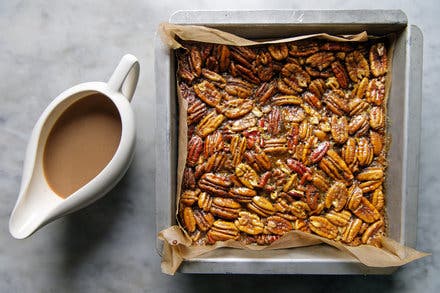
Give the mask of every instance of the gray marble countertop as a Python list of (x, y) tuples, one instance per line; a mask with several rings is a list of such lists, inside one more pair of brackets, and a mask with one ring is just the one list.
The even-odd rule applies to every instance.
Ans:
[[(103, 1), (76, 1), (13, 0), (0, 2), (0, 199), (0, 292), (198, 292), (232, 290), (248, 290), (285, 292), (316, 291), (322, 292), (345, 290), (356, 292), (386, 291), (413, 292), (440, 292), (439, 243), (440, 203), (438, 196), (440, 185), (438, 175), (440, 141), (438, 133), (440, 100), (434, 92), (434, 86), (438, 84), (440, 63), (438, 29), (440, 25), (440, 5), (437, 0), (423, 1), (338, 1), (251, 1), (247, 4), (233, 0), (215, 1)], [(158, 24), (166, 20), (173, 11), (181, 9), (355, 9), (364, 8), (403, 9), (407, 14), (410, 22), (419, 26), (424, 33), (424, 59), (422, 133), (418, 227), (418, 249), (432, 253), (431, 256), (407, 265), (391, 276), (258, 276), (184, 275), (168, 276), (160, 273), (160, 259), (155, 249), (154, 184), (154, 127), (155, 109), (153, 60), (153, 40)], [(125, 177), (108, 195), (91, 206), (51, 224), (25, 241), (13, 240), (8, 231), (8, 219), (18, 193), (26, 144), (34, 123), (51, 100), (66, 88), (81, 82), (107, 79), (121, 56), (128, 52), (137, 56), (141, 64), (140, 82), (133, 102), (137, 121), (138, 139), (134, 161)]]

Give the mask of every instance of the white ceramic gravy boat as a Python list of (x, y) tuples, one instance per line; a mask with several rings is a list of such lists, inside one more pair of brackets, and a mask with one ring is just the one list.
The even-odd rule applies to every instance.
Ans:
[[(124, 175), (132, 159), (135, 145), (135, 121), (130, 102), (135, 90), (139, 75), (139, 63), (134, 55), (125, 55), (122, 59), (107, 83), (101, 82), (90, 82), (77, 85), (63, 92), (52, 101), (39, 118), (33, 130), (27, 147), (20, 190), (18, 198), (9, 220), (9, 230), (12, 236), (18, 239), (26, 238), (43, 226), (60, 217), (89, 205), (107, 193)], [(121, 135), (120, 142), (112, 158), (99, 174), (86, 184), (64, 199), (56, 194), (49, 186), (44, 175), (43, 164), (43, 156), (45, 144), (52, 127), (63, 112), (71, 105), (78, 100), (95, 93), (103, 94), (114, 103), (119, 113), (121, 121)]]

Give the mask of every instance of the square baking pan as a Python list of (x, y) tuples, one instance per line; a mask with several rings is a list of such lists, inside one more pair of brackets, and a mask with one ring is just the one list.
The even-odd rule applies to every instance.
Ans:
[[(327, 11), (311, 10), (262, 10), (258, 11), (178, 11), (170, 17), (169, 23), (202, 25), (230, 32), (249, 39), (281, 38), (299, 35), (324, 32), (332, 34), (354, 34), (365, 30), (371, 35), (397, 34), (392, 69), (392, 83), (388, 102), (389, 132), (392, 141), (389, 152), (389, 166), (387, 170), (385, 186), (387, 193), (386, 203), (388, 220), (388, 236), (406, 246), (416, 247), (416, 239), (418, 184), (419, 184), (419, 159), (422, 69), (422, 46), (423, 38), (420, 29), (408, 23), (405, 13), (399, 10), (375, 10)], [(179, 270), (183, 273), (226, 273), (249, 274), (391, 274), (397, 267), (379, 268), (365, 266), (352, 256), (324, 244), (307, 247), (259, 252), (224, 248), (210, 252), (194, 259), (183, 262)], [(175, 214), (176, 208), (176, 186), (178, 118), (175, 75), (176, 67), (174, 52), (167, 47), (156, 36), (155, 45), (156, 119), (156, 224), (157, 232), (176, 224)], [(157, 249), (161, 254), (162, 243), (158, 240)]]

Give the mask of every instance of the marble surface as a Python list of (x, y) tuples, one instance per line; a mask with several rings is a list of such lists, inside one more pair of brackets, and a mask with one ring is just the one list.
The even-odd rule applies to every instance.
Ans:
[[(246, 3), (231, 0), (217, 1), (112, 1), (79, 1), (75, 0), (53, 1), (26, 1), (0, 1), (0, 234), (0, 292), (198, 292), (232, 290), (243, 290), (288, 292), (345, 290), (356, 292), (384, 291), (391, 292), (440, 292), (439, 268), (440, 236), (438, 226), (440, 219), (438, 194), (440, 190), (438, 174), (440, 141), (438, 133), (440, 100), (434, 90), (440, 76), (438, 70), (440, 66), (438, 30), (440, 23), (440, 4), (437, 0), (423, 1), (339, 1), (250, 1)], [(154, 122), (155, 112), (153, 58), (153, 39), (159, 22), (166, 21), (172, 12), (179, 9), (273, 9), (400, 8), (406, 12), (410, 22), (418, 25), (424, 33), (424, 57), (422, 135), (418, 229), (418, 249), (431, 252), (432, 256), (409, 264), (390, 276), (207, 276), (178, 274), (172, 277), (160, 273), (160, 259), (155, 250), (154, 219)], [(33, 125), (47, 104), (62, 90), (80, 82), (107, 79), (121, 56), (128, 52), (137, 56), (142, 64), (139, 86), (134, 98), (138, 135), (135, 159), (126, 176), (107, 196), (93, 205), (48, 226), (27, 240), (22, 241), (14, 240), (8, 233), (8, 219), (18, 192), (26, 144)]]

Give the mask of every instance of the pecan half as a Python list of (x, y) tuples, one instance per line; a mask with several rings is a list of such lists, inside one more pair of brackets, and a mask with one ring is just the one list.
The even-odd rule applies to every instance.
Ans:
[(361, 202), (362, 197), (363, 199), (363, 194), (362, 189), (357, 186), (358, 185), (353, 184), (348, 190), (348, 197), (347, 204), (347, 208), (353, 211), (354, 210), (358, 208)]
[(359, 83), (354, 86), (354, 88), (351, 93), (351, 97), (353, 98), (357, 98), (362, 99), (367, 90), (367, 89), (369, 82), (368, 78), (366, 77), (364, 77)]
[(272, 104), (275, 105), (279, 106), (288, 105), (299, 105), (303, 102), (301, 98), (297, 96), (293, 95), (285, 95), (281, 96), (276, 96), (272, 98)]
[(230, 77), (228, 78), (227, 79), (227, 83), (224, 89), (230, 95), (236, 96), (240, 98), (247, 98), (252, 94), (253, 86), (249, 83), (239, 78), (234, 78)]
[(202, 60), (200, 52), (196, 47), (192, 47), (190, 50), (190, 66), (192, 70), (192, 71), (198, 78), (201, 74), (202, 68)]
[(259, 196), (254, 196), (252, 200), (252, 202), (247, 205), (248, 209), (256, 213), (261, 216), (266, 217), (273, 215), (276, 211), (275, 207), (272, 204), (269, 200), (263, 197)]
[(207, 157), (211, 156), (211, 155), (222, 150), (224, 146), (222, 133), (220, 131), (216, 131), (205, 138), (204, 151), (204, 156)]
[(310, 92), (305, 92), (303, 96), (304, 101), (306, 102), (318, 110), (322, 108), (322, 104), (320, 99), (316, 96)]
[(338, 228), (334, 225), (327, 219), (323, 217), (319, 216), (311, 216), (309, 219), (309, 227), (312, 231), (320, 236), (330, 239), (333, 239), (337, 237), (338, 233)]
[(382, 151), (384, 142), (384, 140), (383, 136), (378, 133), (374, 131), (370, 131), (370, 141), (373, 148), (373, 151), (374, 155), (378, 156)]
[(205, 172), (209, 172), (218, 171), (224, 167), (226, 160), (227, 159), (225, 154), (223, 153), (215, 153), (208, 158), (204, 164), (203, 162), (203, 171)]
[(297, 57), (305, 56), (310, 55), (318, 51), (319, 51), (319, 46), (317, 42), (316, 41), (304, 40), (300, 40), (302, 41), (297, 41), (289, 43), (288, 42), (289, 50), (289, 55)]
[(368, 84), (365, 95), (368, 102), (376, 104), (378, 106), (382, 105), (385, 99), (385, 79), (386, 78), (382, 77), (380, 78), (372, 79)]
[(214, 215), (224, 219), (228, 219), (230, 220), (235, 219), (238, 217), (241, 205), (237, 202), (231, 198), (227, 198), (215, 197), (212, 202), (210, 210), (210, 212)]
[(198, 161), (200, 155), (202, 151), (204, 146), (204, 142), (203, 141), (199, 136), (195, 135), (189, 140), (188, 145), (187, 166), (194, 166)]
[(228, 195), (232, 198), (238, 201), (238, 202), (247, 203), (251, 202), (253, 197), (257, 195), (257, 192), (249, 188), (243, 187), (234, 187), (229, 190)]
[(344, 116), (338, 118), (336, 115), (333, 115), (331, 119), (331, 132), (333, 139), (336, 143), (342, 144), (346, 142), (348, 138), (349, 130), (347, 123), (348, 124), (346, 117)]
[(384, 226), (384, 222), (381, 220), (378, 221), (370, 225), (363, 234), (361, 239), (362, 241), (362, 243), (367, 244), (372, 237)]
[(235, 167), (242, 162), (243, 155), (246, 149), (246, 137), (240, 137), (240, 135), (236, 135), (231, 139), (230, 149), (232, 156), (232, 165)]
[(276, 60), (280, 61), (286, 58), (287, 58), (289, 51), (288, 53), (288, 48), (286, 44), (284, 43), (280, 43), (282, 44), (272, 44), (268, 46), (268, 50), (272, 57)]
[(263, 51), (258, 54), (256, 59), (253, 63), (253, 71), (257, 73), (258, 78), (262, 81), (268, 81), (273, 77), (274, 73), (273, 63), (271, 54), (269, 52), (265, 52)]
[(295, 216), (298, 218), (302, 219), (306, 219), (311, 210), (308, 204), (302, 201), (295, 201), (290, 204), (290, 212)]
[(278, 79), (277, 84), (277, 90), (283, 94), (286, 95), (296, 95), (300, 92), (294, 88), (293, 88), (289, 85), (282, 79)]
[(209, 240), (210, 243), (214, 243), (217, 241), (224, 241), (232, 239), (238, 239), (239, 235), (239, 231), (233, 222), (226, 221), (220, 220), (216, 220), (210, 230), (208, 231), (207, 236)]
[(347, 88), (349, 83), (348, 77), (344, 67), (343, 67), (339, 61), (335, 61), (337, 62), (333, 62), (331, 67), (333, 72), (334, 73), (340, 87), (345, 88)]
[(204, 211), (206, 212), (210, 210), (212, 203), (212, 197), (208, 194), (210, 193), (203, 192), (201, 193), (200, 194), (198, 200), (198, 207)]
[(311, 152), (310, 157), (309, 159), (311, 163), (316, 163), (318, 162), (324, 157), (330, 146), (330, 143), (327, 141), (321, 143)]
[(204, 102), (208, 105), (213, 107), (219, 104), (222, 98), (222, 95), (216, 88), (213, 84), (205, 80), (200, 83), (193, 86), (195, 92), (198, 97)]
[(356, 161), (356, 141), (354, 138), (350, 137), (347, 141), (345, 145), (343, 147), (341, 151), (341, 155), (344, 160), (346, 163), (346, 164), (350, 166), (352, 164)]
[[(189, 84), (191, 84), (196, 77), (195, 73), (194, 73), (191, 71), (189, 63), (188, 58), (182, 57), (180, 58), (179, 58), (177, 74), (181, 80), (182, 80), (188, 83)], [(181, 54), (177, 54), (178, 56)]]
[(283, 235), (284, 234), (292, 230), (293, 228), (292, 224), (287, 220), (279, 216), (275, 215), (267, 218), (267, 220), (266, 224), (264, 228), (264, 233), (269, 234)]
[(376, 189), (371, 196), (371, 202), (375, 207), (378, 211), (381, 211), (383, 209), (385, 201), (384, 196), (384, 195), (381, 189)]
[(183, 192), (180, 198), (180, 203), (181, 203), (187, 206), (191, 206), (197, 201), (199, 197), (200, 191), (199, 189), (195, 190), (187, 190)]
[(331, 52), (319, 52), (309, 56), (306, 60), (306, 64), (309, 64), (310, 66), (318, 68), (321, 71), (329, 66), (335, 59), (335, 55)]
[(217, 115), (215, 111), (212, 111), (200, 121), (196, 128), (196, 133), (203, 138), (207, 136), (209, 134), (215, 131), (222, 123), (225, 119), (225, 116), (221, 114)]
[(255, 154), (255, 161), (260, 168), (266, 170), (270, 170), (271, 166), (271, 163), (266, 153), (262, 152), (260, 153)]
[(200, 189), (207, 192), (220, 196), (226, 196), (228, 192), (228, 189), (231, 185), (231, 181), (227, 178), (225, 176), (213, 174), (214, 173), (205, 173), (201, 178), (198, 183)]
[(252, 65), (246, 66), (244, 66), (240, 64), (234, 64), (232, 61), (231, 64), (230, 68), (234, 68), (234, 72), (236, 73), (231, 75), (235, 76), (239, 75), (240, 76), (247, 81), (255, 84), (259, 84), (260, 83), (260, 79), (254, 74), (253, 70)]
[(346, 227), (349, 222), (351, 218), (351, 213), (348, 211), (344, 210), (340, 212), (337, 212), (332, 210), (326, 214), (325, 215), (326, 218), (333, 224), (340, 227)]
[(358, 137), (362, 136), (368, 131), (369, 127), (369, 122), (368, 118), (366, 114), (359, 114), (359, 115), (352, 117), (348, 126), (348, 131), (350, 135), (354, 135), (355, 133)]
[(357, 82), (361, 80), (361, 79), (365, 77), (369, 77), (369, 67), (368, 62), (364, 57), (360, 51), (357, 50), (350, 53), (348, 53), (345, 59), (347, 69), (349, 76), (353, 82)]
[(362, 182), (359, 185), (359, 186), (362, 190), (364, 194), (365, 193), (371, 192), (377, 189), (382, 186), (383, 179), (378, 179), (380, 180), (373, 180)]
[(207, 78), (208, 79), (216, 85), (222, 88), (224, 88), (224, 87), (226, 83), (226, 79), (219, 74), (213, 71), (203, 68), (201, 72), (202, 72), (203, 77)]
[(252, 214), (248, 212), (243, 211), (239, 213), (239, 215), (238, 219), (234, 222), (237, 228), (241, 231), (251, 235), (257, 235), (263, 233), (264, 228), (264, 224), (263, 223), (258, 216), (259, 215)]
[(218, 45), (215, 51), (216, 58), (218, 61), (218, 63), (220, 71), (225, 71), (228, 69), (230, 62), (230, 52), (227, 46), (223, 45)]
[(251, 50), (249, 48), (243, 47), (230, 47), (231, 56), (232, 58), (235, 62), (235, 66), (241, 66), (244, 68), (251, 68), (253, 60), (255, 60), (257, 55)]
[(281, 112), (279, 108), (280, 107), (274, 107), (268, 116), (268, 125), (267, 130), (270, 134), (275, 135), (276, 135), (281, 132), (283, 127), (282, 120)]
[(378, 43), (371, 46), (369, 54), (369, 58), (371, 66), (371, 72), (375, 77), (380, 76), (386, 74), (388, 69), (388, 63), (385, 44), (381, 43)]
[(383, 168), (381, 167), (370, 167), (365, 169), (360, 173), (358, 174), (356, 178), (360, 181), (381, 180), (384, 176)]
[(312, 185), (308, 184), (306, 187), (306, 192), (305, 190), (306, 196), (305, 202), (307, 203), (311, 210), (314, 210), (318, 208), (320, 197), (320, 195), (317, 189)]
[(185, 168), (184, 171), (182, 180), (182, 184), (183, 188), (185, 188), (194, 189), (196, 185), (194, 172), (193, 172), (192, 168)]
[(183, 224), (185, 228), (188, 232), (194, 232), (196, 228), (196, 221), (195, 219), (193, 210), (189, 207), (185, 207), (183, 211), (183, 219), (182, 217)]
[(360, 205), (356, 208), (353, 212), (357, 217), (361, 219), (365, 222), (367, 223), (371, 223), (379, 219), (380, 219), (380, 214), (372, 204), (364, 197), (362, 197)]
[(196, 122), (197, 122), (205, 116), (207, 112), (207, 109), (206, 104), (197, 99), (193, 102), (189, 103), (187, 111), (187, 124), (190, 125)]
[(244, 65), (246, 66), (251, 64), (253, 60), (257, 59), (257, 55), (253, 49), (254, 48), (242, 46), (232, 46), (234, 47), (230, 47), (231, 51), (231, 55), (238, 61)]
[(263, 146), (263, 151), (267, 154), (280, 154), (285, 153), (288, 151), (287, 144), (287, 139), (285, 138), (271, 138), (273, 139), (262, 140), (261, 145), (262, 148)]
[(245, 130), (254, 126), (257, 124), (257, 120), (255, 116), (250, 114), (240, 119), (234, 121), (230, 127), (231, 130), (237, 132)]
[(359, 219), (355, 218), (354, 220), (353, 218), (345, 229), (342, 234), (341, 240), (346, 243), (351, 243), (354, 239), (359, 233), (361, 229), (362, 223), (363, 222)]
[(311, 180), (312, 184), (320, 190), (324, 192), (328, 192), (327, 191), (330, 186), (329, 183), (325, 177), (320, 174), (316, 172), (312, 175), (312, 179)]
[(367, 138), (363, 137), (358, 140), (356, 154), (356, 156), (360, 166), (366, 166), (370, 165), (373, 159), (373, 151), (372, 147)]
[(341, 116), (349, 111), (349, 108), (345, 99), (345, 93), (340, 90), (332, 90), (324, 96), (324, 100), (327, 106), (327, 108), (335, 114)]
[(274, 81), (270, 82), (268, 82), (262, 83), (255, 93), (256, 100), (261, 104), (265, 104), (277, 91), (277, 87)]
[(206, 231), (210, 229), (210, 228), (213, 224), (215, 220), (212, 214), (211, 213), (198, 210), (195, 210), (194, 212), (194, 216), (197, 226), (198, 227), (200, 231)]
[(330, 77), (326, 80), (325, 84), (327, 88), (334, 90), (338, 90), (340, 87), (339, 83), (336, 77)]
[(328, 137), (326, 133), (320, 129), (316, 129), (313, 131), (313, 135), (318, 138), (319, 141), (327, 141), (328, 139)]
[(353, 98), (355, 99), (350, 100), (348, 104), (349, 114), (350, 116), (354, 116), (355, 115), (360, 114), (367, 110), (369, 106), (369, 104), (363, 100), (359, 98)]
[(353, 175), (351, 171), (347, 166), (345, 162), (333, 149), (329, 149), (326, 156), (320, 161), (319, 165), (323, 171), (327, 173), (331, 178), (342, 180), (340, 179), (353, 180)]
[(202, 63), (206, 63), (207, 58), (211, 55), (212, 51), (212, 50), (214, 46), (213, 44), (204, 44), (201, 46), (199, 46), (200, 53), (202, 61)]
[(258, 175), (253, 168), (248, 165), (244, 163), (241, 163), (236, 166), (235, 170), (235, 174), (239, 179), (242, 183), (244, 185), (249, 188), (253, 189), (253, 188), (258, 186), (259, 181), (259, 177)]
[(304, 141), (308, 140), (312, 135), (313, 133), (313, 125), (307, 120), (303, 120), (299, 126), (299, 130), (298, 134), (300, 139)]
[(290, 170), (295, 172), (302, 176), (307, 172), (309, 172), (308, 168), (302, 163), (300, 161), (293, 159), (289, 159), (291, 158), (287, 159), (287, 165), (290, 169)]
[(282, 80), (293, 89), (298, 92), (300, 92), (310, 84), (310, 78), (309, 74), (302, 69), (299, 65), (292, 63), (287, 63), (281, 70), (281, 76), (283, 77)]
[(336, 211), (340, 211), (345, 205), (347, 201), (347, 189), (344, 183), (337, 181), (329, 188), (329, 189), (326, 194), (325, 201), (325, 207), (329, 209), (332, 205), (334, 207)]
[(309, 87), (309, 91), (313, 93), (316, 97), (321, 98), (323, 95), (326, 89), (326, 85), (324, 80), (322, 79), (315, 79), (310, 83)]
[(382, 130), (385, 125), (385, 115), (383, 109), (380, 107), (373, 107), (370, 111), (370, 127), (376, 130)]

